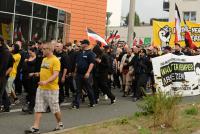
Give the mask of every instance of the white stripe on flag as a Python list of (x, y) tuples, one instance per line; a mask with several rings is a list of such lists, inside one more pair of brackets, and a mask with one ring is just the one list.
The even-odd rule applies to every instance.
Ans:
[(176, 6), (175, 11), (175, 24), (176, 32), (177, 36), (176, 34), (177, 40), (178, 41), (182, 40), (181, 39), (181, 20), (179, 12), (177, 5), (174, 6)]
[(106, 41), (101, 37), (98, 35), (94, 33), (89, 33), (88, 31), (88, 37), (90, 37), (94, 39), (95, 40), (97, 40), (101, 42), (106, 45), (107, 45)]

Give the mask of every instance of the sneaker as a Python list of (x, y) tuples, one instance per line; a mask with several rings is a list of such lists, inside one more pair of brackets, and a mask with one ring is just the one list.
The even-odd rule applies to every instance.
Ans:
[(133, 102), (135, 102), (139, 100), (139, 99), (134, 97), (133, 100)]
[(64, 126), (62, 122), (60, 122), (53, 131), (63, 130), (64, 128)]
[(111, 99), (111, 104), (115, 104), (116, 100), (116, 99), (112, 100)]
[(107, 100), (108, 100), (108, 96), (106, 95), (104, 95), (104, 99)]
[(91, 108), (95, 107), (95, 105), (93, 104), (89, 104), (87, 105)]
[(30, 130), (25, 130), (25, 134), (40, 134), (39, 129), (32, 127), (31, 126)]
[(79, 109), (79, 107), (74, 105), (72, 105), (71, 109)]
[(10, 108), (1, 107), (0, 109), (0, 113), (6, 112), (10, 112)]
[(20, 102), (18, 98), (14, 98), (14, 104), (19, 104)]

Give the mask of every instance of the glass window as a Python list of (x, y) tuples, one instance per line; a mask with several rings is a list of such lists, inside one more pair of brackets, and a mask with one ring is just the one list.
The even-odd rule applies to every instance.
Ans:
[(65, 29), (64, 34), (64, 40), (67, 42), (69, 42), (70, 28), (70, 26), (69, 25), (65, 25), (64, 31)]
[(188, 12), (184, 12), (184, 18), (186, 21), (190, 21), (189, 20), (190, 13)]
[(58, 24), (58, 40), (63, 40), (64, 26), (63, 24)]
[(16, 13), (26, 15), (32, 15), (32, 3), (30, 2), (25, 1), (21, 0), (16, 0)]
[(67, 24), (70, 25), (71, 19), (71, 14), (69, 13), (67, 13)]
[(0, 0), (0, 11), (11, 12), (13, 13), (14, 11), (14, 1), (16, 0)]
[(32, 27), (32, 37), (31, 35), (32, 39), (33, 40), (37, 41), (40, 40), (46, 40), (45, 33), (45, 28), (46, 24), (45, 26), (46, 21), (45, 20), (37, 19), (34, 18), (33, 20)]
[(59, 22), (65, 23), (66, 21), (66, 12), (61, 10), (59, 10), (59, 19), (58, 17)]
[(52, 20), (57, 21), (57, 17), (58, 11), (57, 9), (50, 7), (48, 7), (48, 17), (46, 17), (50, 20)]
[(29, 33), (30, 27), (30, 19), (31, 21), (30, 17), (26, 17), (17, 15), (15, 17), (15, 21), (14, 36), (14, 40), (20, 40), (24, 42), (27, 41), (31, 40), (29, 39), (30, 35), (29, 37), (30, 33), (29, 35), (30, 31)]
[(13, 39), (11, 38), (12, 36), (13, 29), (12, 31), (13, 27), (13, 24), (12, 19), (13, 15), (9, 14), (0, 13), (0, 36), (4, 38), (6, 40), (12, 41), (11, 40)]
[(48, 20), (46, 29), (47, 35), (46, 36), (46, 40), (49, 41), (56, 39), (56, 23), (54, 22), (49, 21)]
[(46, 18), (46, 9), (47, 7), (43, 5), (35, 4), (34, 3), (33, 12), (33, 16), (35, 17)]
[(191, 21), (196, 21), (196, 12), (191, 12)]
[(187, 21), (196, 21), (196, 12), (192, 11), (193, 12), (183, 12), (184, 19)]

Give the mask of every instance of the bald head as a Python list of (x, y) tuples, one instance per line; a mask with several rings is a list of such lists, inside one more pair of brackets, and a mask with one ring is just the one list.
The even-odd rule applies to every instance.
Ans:
[(51, 43), (54, 44), (55, 48), (55, 52), (60, 53), (63, 51), (63, 44), (61, 43)]

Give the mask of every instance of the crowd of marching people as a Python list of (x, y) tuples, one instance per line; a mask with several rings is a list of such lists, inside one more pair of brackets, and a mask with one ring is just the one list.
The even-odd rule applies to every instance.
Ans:
[[(123, 97), (133, 97), (133, 101), (139, 100), (146, 95), (147, 90), (153, 93), (155, 93), (153, 69), (151, 59), (164, 54), (171, 53), (178, 55), (186, 55), (191, 56), (200, 54), (200, 49), (193, 50), (188, 47), (183, 48), (177, 43), (173, 49), (169, 46), (163, 47), (161, 50), (156, 47), (151, 46), (145, 47), (137, 45), (131, 48), (124, 42), (112, 43), (108, 45), (104, 46), (99, 42), (94, 45), (87, 40), (83, 40), (79, 42), (76, 39), (72, 44), (71, 42), (64, 44), (60, 41), (56, 41), (54, 40), (50, 42), (31, 41), (24, 45), (21, 41), (16, 41), (13, 45), (6, 44), (4, 40), (0, 37), (0, 109), (1, 112), (9, 112), (10, 110), (11, 103), (16, 104), (20, 102), (18, 96), (24, 92), (26, 93), (26, 102), (27, 106), (22, 108), (23, 112), (32, 114), (34, 112), (34, 108), (37, 102), (37, 92), (38, 86), (45, 85), (46, 83), (41, 82), (41, 78), (47, 79), (52, 76), (45, 72), (41, 73), (41, 69), (44, 68), (48, 69), (50, 68), (48, 64), (43, 65), (45, 58), (45, 50), (45, 46), (53, 46), (52, 51), (54, 56), (59, 60), (58, 68), (59, 74), (58, 72), (59, 105), (64, 102), (65, 98), (72, 97), (71, 107), (79, 110), (81, 101), (88, 97), (89, 102), (88, 106), (93, 107), (98, 104), (100, 95), (110, 98), (110, 104), (115, 103), (116, 97), (112, 92), (113, 88), (119, 89)], [(47, 88), (56, 88), (56, 84), (52, 85)], [(49, 109), (48, 104), (45, 108)]]

